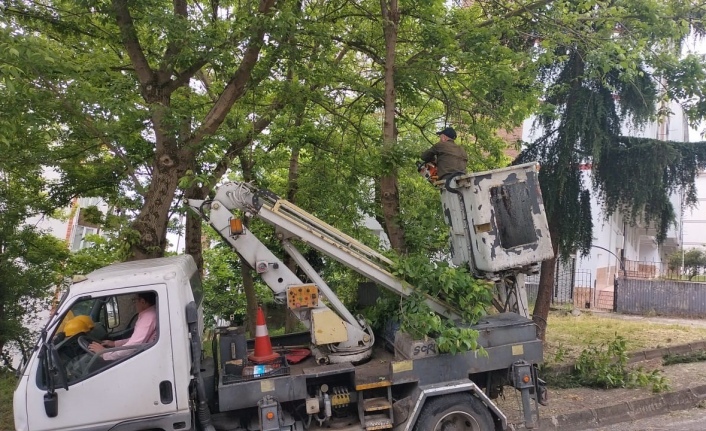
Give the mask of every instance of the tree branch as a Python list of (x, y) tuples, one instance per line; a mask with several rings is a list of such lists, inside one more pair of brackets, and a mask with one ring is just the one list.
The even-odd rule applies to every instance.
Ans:
[[(239, 67), (229, 81), (218, 99), (204, 119), (201, 125), (187, 141), (187, 147), (196, 142), (200, 142), (203, 137), (214, 133), (223, 122), (227, 114), (236, 101), (240, 99), (245, 92), (245, 87), (251, 77), (252, 72), (257, 62), (263, 43), (265, 31), (257, 22), (257, 19), (251, 30), (252, 36), (246, 49)], [(264, 16), (270, 14), (277, 0), (261, 0), (258, 12)]]
[(178, 74), (174, 80), (169, 81), (167, 85), (164, 86), (164, 90), (167, 94), (171, 94), (171, 93), (182, 86), (187, 84), (192, 77), (208, 63), (208, 62), (205, 58), (201, 58), (196, 61), (190, 66), (186, 69)]
[(373, 48), (367, 45), (361, 41), (348, 41), (341, 37), (336, 36), (332, 34), (331, 39), (341, 43), (350, 48), (367, 55), (374, 62), (379, 65), (384, 65), (384, 59), (374, 52)]
[[(179, 54), (183, 48), (183, 44), (174, 42), (174, 40), (170, 40), (167, 45), (160, 67), (159, 74), (160, 75), (159, 84), (162, 85), (170, 81), (173, 68), (172, 62)], [(187, 20), (188, 13), (187, 8), (187, 4), (185, 0), (173, 0), (174, 14), (177, 19), (183, 18), (182, 19)]]
[(120, 30), (121, 38), (137, 74), (138, 79), (143, 87), (145, 87), (153, 83), (154, 78), (153, 73), (145, 56), (139, 41), (135, 27), (127, 5), (127, 0), (113, 0), (112, 3), (115, 11), (117, 24)]
[(525, 12), (532, 13), (536, 9), (540, 8), (549, 4), (553, 2), (553, 0), (539, 0), (532, 3), (521, 6), (517, 9), (511, 11), (504, 15), (500, 17), (490, 19), (479, 24), (477, 27), (484, 27), (489, 26), (493, 24), (499, 20), (505, 20), (513, 17), (518, 16)]

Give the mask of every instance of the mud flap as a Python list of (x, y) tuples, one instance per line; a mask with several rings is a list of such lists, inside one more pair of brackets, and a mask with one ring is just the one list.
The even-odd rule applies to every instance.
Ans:
[(536, 382), (537, 400), (541, 406), (548, 406), (549, 404), (548, 396), (548, 392), (545, 381), (539, 378), (536, 378)]

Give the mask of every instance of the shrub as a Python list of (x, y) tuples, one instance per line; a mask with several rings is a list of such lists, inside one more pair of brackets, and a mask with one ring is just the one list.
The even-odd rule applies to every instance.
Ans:
[(652, 392), (661, 392), (669, 389), (668, 381), (659, 370), (647, 371), (641, 368), (632, 369), (628, 368), (628, 356), (626, 350), (626, 341), (623, 337), (616, 335), (615, 339), (609, 343), (598, 346), (590, 346), (582, 351), (574, 366), (573, 371), (568, 375), (547, 374), (548, 385), (561, 388), (582, 386), (589, 387), (596, 387), (605, 389), (633, 387), (644, 387), (652, 385)]

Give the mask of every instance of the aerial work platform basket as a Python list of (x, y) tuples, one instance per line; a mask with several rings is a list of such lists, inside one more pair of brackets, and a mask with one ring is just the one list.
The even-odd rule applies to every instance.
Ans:
[(496, 281), (509, 271), (529, 274), (538, 273), (540, 262), (554, 256), (538, 177), (539, 163), (527, 163), (498, 170), (457, 175), (435, 184), (440, 188), (445, 221), (450, 228), (450, 241), (453, 264), (460, 266), (466, 263), (475, 275)]

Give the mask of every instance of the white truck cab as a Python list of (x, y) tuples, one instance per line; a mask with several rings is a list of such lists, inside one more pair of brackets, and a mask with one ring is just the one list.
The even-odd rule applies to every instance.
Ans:
[[(56, 312), (49, 321), (37, 346), (38, 352), (22, 367), (20, 380), (14, 395), (15, 427), (19, 430), (75, 430), (192, 429), (192, 421), (189, 395), (192, 363), (185, 305), (192, 303), (201, 305), (201, 285), (197, 270), (191, 256), (182, 256), (115, 264), (90, 273), (82, 281), (73, 284), (65, 294)], [(133, 301), (138, 293), (149, 292), (154, 293), (157, 322), (154, 341), (137, 346), (108, 348), (103, 353), (111, 360), (105, 360), (87, 348), (91, 341), (129, 339), (138, 319)], [(80, 320), (90, 322), (84, 328), (74, 323)], [(88, 316), (91, 320), (84, 318), (68, 323), (79, 316)]]

